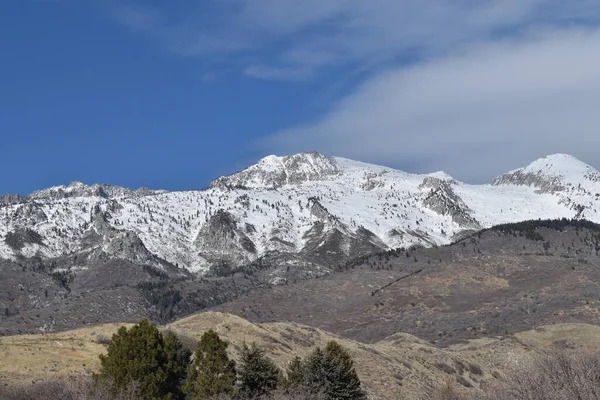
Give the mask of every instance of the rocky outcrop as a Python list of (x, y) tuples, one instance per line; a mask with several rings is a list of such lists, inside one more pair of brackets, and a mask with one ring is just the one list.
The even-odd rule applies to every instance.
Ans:
[(44, 246), (44, 242), (42, 236), (34, 230), (27, 228), (19, 228), (14, 231), (7, 233), (4, 239), (5, 243), (14, 250), (19, 251), (27, 244), (34, 244)]
[(101, 184), (86, 185), (81, 182), (75, 181), (66, 186), (58, 186), (36, 191), (30, 194), (29, 198), (33, 199), (56, 200), (77, 197), (98, 197), (108, 199), (123, 197), (127, 196), (140, 197), (160, 193), (160, 191), (154, 191), (147, 188), (131, 189), (113, 185)]
[(122, 259), (135, 263), (143, 265), (150, 265), (160, 267), (161, 263), (156, 256), (149, 251), (137, 235), (132, 232), (125, 231), (121, 232), (117, 232), (108, 242), (103, 248), (104, 252), (115, 258)]
[(538, 189), (538, 193), (556, 193), (565, 190), (561, 177), (552, 176), (548, 176), (542, 173), (530, 172), (522, 170), (517, 170), (498, 176), (489, 183), (494, 186), (505, 185), (532, 186)]
[(22, 196), (15, 194), (7, 194), (5, 195), (0, 195), (0, 207), (12, 205), (20, 204), (24, 203), (28, 201), (28, 197)]
[(293, 185), (300, 184), (304, 182), (321, 180), (326, 177), (340, 174), (341, 170), (335, 160), (328, 158), (317, 152), (308, 152), (304, 153), (282, 157), (271, 156), (264, 158), (254, 165), (244, 170), (229, 176), (222, 177), (215, 180), (211, 183), (210, 188), (229, 188), (236, 187), (269, 188), (276, 188), (286, 185)]
[(362, 226), (353, 231), (332, 214), (315, 198), (310, 198), (309, 203), (309, 209), (314, 221), (310, 229), (305, 232), (303, 236), (305, 243), (301, 253), (305, 259), (331, 268), (344, 263), (348, 260), (361, 255), (380, 251), (387, 248), (384, 242), (371, 232)]
[(111, 226), (108, 220), (109, 214), (96, 207), (93, 211), (94, 215), (90, 227), (82, 237), (79, 245), (80, 251), (90, 259), (117, 259), (124, 260), (139, 265), (155, 267), (162, 270), (166, 269), (173, 269), (174, 266), (149, 251), (144, 243), (135, 232), (124, 230), (118, 230)]
[(454, 222), (465, 228), (480, 228), (480, 223), (470, 215), (471, 210), (457, 194), (452, 190), (451, 181), (439, 179), (434, 177), (426, 177), (423, 181), (419, 188), (425, 192), (425, 196), (422, 202), (424, 206), (441, 215), (450, 216)]
[(256, 258), (257, 249), (254, 243), (245, 232), (250, 226), (238, 226), (238, 223), (233, 215), (223, 210), (218, 210), (200, 230), (194, 243), (198, 252), (198, 256), (204, 258), (210, 263), (224, 263), (234, 266), (242, 265)]
[(39, 205), (34, 202), (27, 202), (18, 205), (14, 210), (12, 215), (12, 219), (17, 225), (24, 226), (34, 226), (41, 223), (48, 221), (48, 217), (44, 211)]
[(385, 179), (381, 179), (388, 171), (383, 171), (378, 173), (371, 173), (365, 174), (363, 181), (360, 185), (361, 188), (366, 191), (370, 191), (379, 188), (385, 187)]

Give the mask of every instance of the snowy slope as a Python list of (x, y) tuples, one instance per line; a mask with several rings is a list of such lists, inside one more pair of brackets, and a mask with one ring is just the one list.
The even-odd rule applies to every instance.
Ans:
[[(487, 185), (467, 185), (441, 172), (425, 175), (416, 175), (388, 168), (335, 157), (331, 158), (312, 152), (283, 157), (270, 156), (241, 172), (217, 179), (205, 191), (160, 192), (143, 189), (134, 190), (105, 185), (87, 186), (81, 183), (38, 191), (27, 198), (0, 198), (0, 257), (9, 258), (38, 256), (51, 257), (96, 249), (139, 262), (151, 259), (147, 252), (192, 271), (205, 272), (213, 265), (221, 263), (240, 265), (272, 252), (295, 254), (304, 259), (324, 265), (368, 252), (417, 244), (425, 246), (448, 243), (460, 232), (488, 227), (496, 224), (541, 218), (585, 218), (600, 223), (600, 172), (568, 155), (552, 155), (536, 161), (526, 167), (500, 176)], [(133, 254), (141, 248), (144, 255)]]

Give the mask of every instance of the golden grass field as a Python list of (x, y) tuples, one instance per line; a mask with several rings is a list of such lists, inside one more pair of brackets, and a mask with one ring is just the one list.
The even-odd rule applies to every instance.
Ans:
[[(399, 333), (373, 344), (366, 344), (341, 338), (321, 330), (292, 323), (276, 323), (254, 324), (234, 315), (211, 312), (205, 312), (181, 320), (161, 328), (170, 329), (178, 333), (198, 339), (206, 330), (213, 329), (223, 338), (230, 342), (231, 355), (235, 357), (242, 342), (255, 343), (265, 349), (273, 360), (282, 368), (295, 356), (305, 356), (317, 346), (323, 347), (329, 340), (337, 340), (348, 348), (356, 363), (357, 370), (368, 391), (377, 399), (417, 398), (417, 393), (424, 393), (429, 387), (442, 385), (447, 381), (454, 383), (463, 390), (474, 390), (485, 385), (493, 385), (494, 381), (502, 377), (504, 371), (532, 352), (567, 339), (571, 346), (594, 347), (600, 337), (600, 327), (582, 324), (569, 324), (540, 327), (535, 330), (519, 333), (503, 338), (491, 338), (479, 339), (440, 350), (411, 335)], [(5, 337), (0, 337), (0, 384), (28, 383), (60, 377), (94, 373), (99, 367), (98, 355), (106, 351), (106, 345), (100, 344), (101, 338), (108, 338), (119, 328), (120, 324), (107, 324), (65, 332)], [(456, 384), (459, 375), (463, 384)], [(468, 389), (464, 384), (473, 385)]]

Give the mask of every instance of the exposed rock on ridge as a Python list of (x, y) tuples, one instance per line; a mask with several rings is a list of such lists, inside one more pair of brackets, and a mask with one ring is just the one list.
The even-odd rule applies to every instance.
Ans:
[(220, 187), (241, 187), (264, 188), (277, 188), (287, 184), (298, 184), (303, 182), (320, 180), (324, 178), (339, 174), (341, 171), (335, 160), (326, 157), (315, 151), (282, 157), (270, 156), (264, 158), (254, 165), (244, 170), (229, 176), (218, 178), (211, 183), (211, 188)]

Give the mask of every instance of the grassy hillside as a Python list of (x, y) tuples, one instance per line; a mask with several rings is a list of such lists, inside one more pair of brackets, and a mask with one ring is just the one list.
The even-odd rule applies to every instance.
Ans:
[[(600, 337), (600, 327), (581, 324), (557, 325), (520, 333), (504, 338), (483, 338), (443, 349), (439, 349), (411, 335), (399, 333), (372, 344), (366, 344), (342, 338), (321, 330), (293, 323), (274, 323), (254, 324), (233, 315), (211, 312), (192, 316), (163, 327), (195, 339), (208, 329), (213, 329), (232, 344), (230, 348), (234, 358), (242, 342), (254, 342), (265, 349), (277, 364), (283, 369), (295, 355), (304, 356), (316, 346), (324, 346), (327, 341), (334, 339), (346, 346), (355, 360), (358, 373), (371, 395), (384, 399), (416, 399), (433, 386), (438, 386), (448, 381), (452, 382), (462, 390), (475, 390), (486, 385), (493, 385), (496, 380), (502, 377), (504, 371), (536, 349), (568, 341), (570, 346), (594, 346)], [(5, 337), (0, 337), (0, 383), (7, 384), (28, 383), (63, 376), (90, 374), (99, 368), (98, 355), (106, 350), (105, 341), (119, 328), (118, 323), (98, 326), (59, 333)]]

